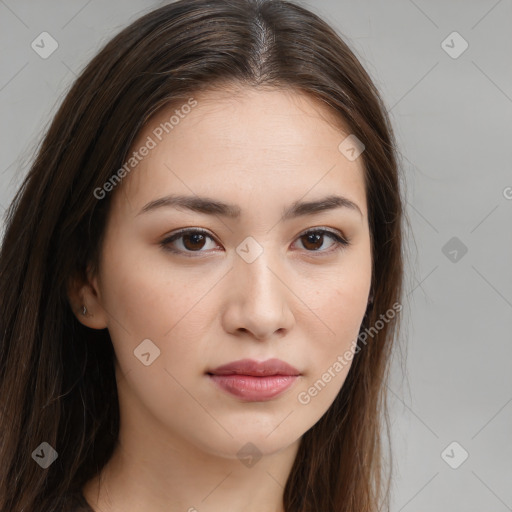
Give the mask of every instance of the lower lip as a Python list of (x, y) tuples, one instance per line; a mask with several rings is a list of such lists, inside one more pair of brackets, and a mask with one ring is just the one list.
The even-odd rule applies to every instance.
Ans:
[(213, 382), (225, 391), (239, 398), (249, 401), (264, 401), (272, 399), (291, 387), (299, 376), (292, 376), (278, 375), (259, 377), (255, 376), (231, 374), (232, 375), (214, 375), (210, 374), (209, 376)]

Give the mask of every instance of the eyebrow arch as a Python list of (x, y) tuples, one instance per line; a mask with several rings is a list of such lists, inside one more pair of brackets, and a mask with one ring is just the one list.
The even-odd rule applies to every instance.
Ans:
[[(196, 212), (211, 215), (218, 215), (234, 219), (240, 218), (241, 210), (239, 206), (222, 202), (206, 197), (178, 195), (169, 195), (150, 202), (145, 205), (137, 215), (155, 210), (164, 207), (182, 208)], [(283, 221), (302, 216), (310, 215), (338, 208), (347, 208), (357, 212), (362, 216), (363, 215), (358, 205), (354, 202), (345, 197), (338, 195), (330, 195), (321, 199), (307, 202), (296, 201), (283, 210), (281, 221)]]

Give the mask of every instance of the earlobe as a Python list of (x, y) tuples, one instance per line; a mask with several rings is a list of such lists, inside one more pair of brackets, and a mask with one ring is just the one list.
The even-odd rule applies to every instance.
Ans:
[(104, 310), (101, 305), (95, 287), (98, 284), (94, 278), (94, 286), (90, 283), (81, 283), (76, 279), (70, 279), (68, 286), (68, 299), (78, 321), (88, 327), (95, 329), (103, 329), (108, 327), (108, 319)]
[(79, 309), (79, 313), (76, 315), (78, 320), (84, 325), (91, 328), (96, 329), (103, 329), (108, 327), (107, 317), (103, 309), (99, 304), (95, 304), (91, 310), (85, 305), (86, 300), (84, 300), (84, 304), (81, 305)]

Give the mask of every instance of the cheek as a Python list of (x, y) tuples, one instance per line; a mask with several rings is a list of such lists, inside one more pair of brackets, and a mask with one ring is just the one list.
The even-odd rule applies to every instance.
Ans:
[(151, 260), (146, 252), (143, 258), (133, 247), (129, 250), (122, 251), (123, 244), (115, 246), (121, 248), (115, 252), (106, 253), (102, 270), (102, 301), (109, 319), (108, 327), (117, 358), (124, 372), (143, 366), (134, 353), (144, 340), (150, 340), (157, 348), (151, 349), (160, 354), (151, 367), (165, 367), (172, 371), (181, 371), (184, 365), (178, 361), (196, 361), (201, 354), (201, 341), (210, 339), (206, 332), (211, 326), (215, 311), (212, 291), (226, 270), (198, 266), (194, 268), (170, 270), (170, 266), (161, 255)]
[[(366, 308), (367, 287), (363, 287), (360, 291), (355, 287), (339, 288), (324, 294), (315, 306), (323, 326), (323, 335), (318, 332), (314, 336), (310, 336), (310, 352), (314, 378), (318, 378), (325, 372), (329, 370), (346, 375), (350, 366), (352, 359), (346, 356), (344, 364), (347, 368), (342, 371), (338, 366), (332, 370), (333, 365), (349, 350), (353, 351), (364, 315)], [(340, 381), (339, 378), (333, 380)]]
[(337, 290), (331, 294), (331, 300), (325, 302), (321, 311), (322, 319), (329, 328), (325, 327), (323, 336), (318, 334), (309, 338), (308, 357), (308, 372), (304, 377), (303, 382), (296, 394), (296, 402), (306, 416), (320, 418), (329, 408), (342, 388), (352, 364), (354, 357), (354, 352), (361, 323), (364, 316), (366, 292), (361, 295)]
[[(222, 317), (220, 309), (235, 306), (225, 302), (232, 285), (226, 285), (226, 268), (220, 265), (196, 264), (179, 268), (168, 262), (162, 253), (142, 247), (137, 248), (129, 239), (118, 236), (115, 244), (106, 247), (102, 268), (102, 301), (109, 317), (109, 330), (119, 359), (125, 353), (125, 362), (131, 366), (134, 361), (133, 352), (144, 339), (151, 339), (164, 353), (171, 343), (174, 350), (185, 356), (192, 350), (203, 349), (216, 317)], [(369, 254), (369, 245), (360, 244), (340, 257), (338, 264), (321, 264), (290, 267), (285, 273), (297, 298), (291, 296), (288, 304), (295, 319), (294, 332), (290, 333), (290, 340), (299, 332), (309, 346), (304, 347), (311, 355), (311, 367), (320, 374), (334, 362), (337, 356), (346, 350), (357, 336), (366, 307), (367, 296), (371, 278), (371, 260)]]
[(131, 244), (118, 241), (115, 251), (106, 252), (102, 269), (102, 302), (112, 318), (111, 327), (121, 324), (130, 332), (139, 336), (162, 338), (180, 319), (184, 318), (198, 300), (215, 281), (214, 276), (210, 276), (199, 269), (184, 271), (174, 267), (166, 261), (165, 254), (160, 253), (160, 248), (135, 247)]
[(316, 288), (305, 293), (304, 300), (313, 312), (319, 317), (329, 335), (326, 339), (330, 340), (327, 346), (339, 348), (356, 337), (367, 308), (368, 295), (371, 283), (371, 258), (365, 251), (358, 251), (349, 254), (343, 259), (338, 267), (332, 269), (324, 275), (320, 276), (315, 280)]
[[(321, 326), (316, 332), (312, 329), (309, 334), (308, 359), (310, 363), (310, 371), (299, 391), (298, 404), (307, 405), (321, 415), (329, 407), (343, 385), (353, 361), (355, 346), (361, 325), (367, 306), (368, 294), (371, 282), (371, 259), (368, 253), (362, 252), (347, 257), (337, 271), (327, 277), (317, 281), (318, 287), (314, 293), (310, 292), (305, 300), (310, 308), (318, 317), (316, 324)], [(311, 316), (309, 322), (313, 322), (315, 317)]]

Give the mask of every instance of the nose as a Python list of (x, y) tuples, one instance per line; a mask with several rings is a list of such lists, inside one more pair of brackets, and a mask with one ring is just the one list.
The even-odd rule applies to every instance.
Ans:
[(234, 263), (234, 267), (230, 275), (228, 298), (223, 316), (223, 322), (226, 332), (237, 335), (248, 333), (253, 337), (259, 340), (269, 339), (275, 335), (284, 336), (292, 327), (295, 321), (291, 308), (294, 295), (287, 285), (283, 268), (275, 260), (271, 261), (267, 258), (265, 250), (255, 261), (249, 263), (237, 257)]

